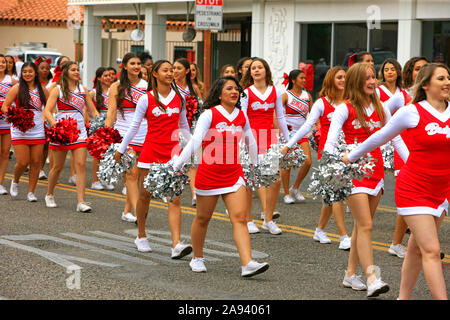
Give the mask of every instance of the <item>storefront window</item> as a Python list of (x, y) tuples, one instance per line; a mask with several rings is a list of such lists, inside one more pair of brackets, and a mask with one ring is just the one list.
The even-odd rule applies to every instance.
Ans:
[(381, 23), (381, 29), (374, 29), (370, 30), (369, 49), (373, 57), (377, 74), (382, 64), (387, 58), (392, 58), (396, 59), (397, 55), (398, 23)]
[(364, 23), (335, 23), (334, 57), (335, 57), (334, 62), (335, 65), (341, 65), (347, 68), (349, 57), (354, 53), (361, 51), (367, 51), (367, 25)]
[(430, 60), (428, 61), (437, 62), (441, 62), (449, 65), (450, 61), (450, 21), (427, 21), (423, 22), (422, 29), (422, 54)]

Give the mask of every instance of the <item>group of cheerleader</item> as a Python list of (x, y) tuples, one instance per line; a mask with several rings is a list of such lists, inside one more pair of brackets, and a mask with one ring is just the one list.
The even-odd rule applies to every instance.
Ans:
[[(319, 132), (318, 159), (325, 152), (334, 153), (341, 132), (349, 146), (358, 142), (358, 147), (342, 158), (346, 164), (355, 161), (368, 152), (377, 160), (373, 174), (361, 181), (354, 180), (351, 194), (346, 201), (352, 215), (354, 224), (351, 239), (347, 234), (344, 219), (344, 204), (340, 202), (323, 206), (313, 239), (322, 243), (330, 243), (324, 229), (332, 213), (341, 237), (339, 248), (350, 251), (343, 285), (358, 291), (367, 290), (367, 297), (375, 297), (390, 290), (374, 266), (372, 243), (373, 218), (384, 189), (384, 166), (380, 146), (392, 140), (397, 153), (395, 157), (396, 181), (395, 197), (398, 213), (391, 253), (404, 258), (399, 299), (408, 299), (422, 268), (434, 299), (446, 299), (446, 288), (441, 265), (438, 230), (448, 209), (450, 170), (446, 160), (450, 154), (449, 68), (443, 64), (430, 63), (423, 57), (411, 58), (402, 69), (395, 59), (385, 60), (377, 77), (371, 53), (363, 52), (353, 56), (348, 70), (337, 65), (327, 72), (318, 98), (315, 102), (305, 88), (305, 73), (300, 70), (292, 70), (286, 78), (287, 90), (281, 90), (274, 86), (269, 65), (265, 60), (257, 57), (241, 59), (236, 67), (229, 65), (222, 67), (221, 77), (214, 82), (209, 92), (205, 92), (197, 66), (182, 58), (172, 62), (165, 60), (153, 61), (149, 55), (125, 54), (119, 74), (114, 77), (106, 67), (96, 71), (95, 88), (90, 92), (80, 84), (79, 66), (73, 61), (61, 62), (59, 79), (51, 85), (39, 76), (39, 63), (24, 63), (18, 82), (6, 73), (6, 57), (0, 56), (0, 94), (3, 115), (12, 104), (33, 110), (35, 117), (35, 128), (23, 134), (4, 121), (0, 121), (1, 145), (0, 183), (5, 174), (11, 140), (17, 159), (10, 191), (12, 197), (17, 197), (19, 179), (28, 167), (30, 176), (28, 201), (37, 201), (34, 191), (44, 159), (45, 138), (44, 125), (53, 126), (61, 118), (74, 117), (81, 132), (77, 141), (68, 145), (49, 144), (50, 166), (48, 189), (45, 199), (46, 207), (56, 207), (54, 190), (67, 155), (70, 149), (77, 191), (77, 212), (91, 212), (90, 204), (84, 201), (86, 179), (87, 135), (85, 120), (106, 113), (105, 127), (117, 129), (123, 139), (114, 159), (119, 162), (124, 152), (132, 152), (137, 158), (135, 166), (124, 176), (126, 200), (122, 220), (138, 223), (138, 234), (135, 241), (138, 252), (152, 251), (146, 232), (146, 222), (152, 195), (143, 185), (151, 164), (174, 161), (174, 168), (179, 171), (199, 149), (204, 151), (198, 164), (190, 169), (192, 204), (196, 206), (197, 214), (191, 226), (191, 245), (180, 241), (182, 221), (180, 197), (168, 201), (168, 220), (172, 238), (172, 259), (179, 259), (194, 251), (189, 265), (194, 272), (206, 272), (203, 248), (209, 223), (220, 195), (224, 201), (233, 229), (233, 235), (241, 261), (241, 276), (248, 277), (267, 271), (269, 264), (252, 260), (250, 234), (261, 232), (252, 220), (252, 190), (247, 187), (239, 157), (242, 139), (248, 149), (252, 163), (257, 164), (273, 145), (284, 139), (281, 151), (284, 155), (297, 144), (307, 157), (292, 187), (289, 182), (290, 170), (280, 170), (280, 177), (272, 185), (257, 190), (261, 206), (262, 228), (275, 235), (283, 233), (274, 220), (281, 215), (276, 209), (282, 183), (285, 203), (305, 200), (299, 189), (311, 166), (311, 153), (307, 135), (315, 126)], [(203, 106), (195, 126), (187, 117), (187, 97), (193, 97)], [(401, 243), (408, 227), (411, 232), (406, 253)], [(94, 184), (102, 184), (96, 177), (99, 162), (93, 161)], [(367, 282), (355, 273), (360, 262), (363, 268)], [(180, 151), (179, 143), (180, 133), (188, 144)]]

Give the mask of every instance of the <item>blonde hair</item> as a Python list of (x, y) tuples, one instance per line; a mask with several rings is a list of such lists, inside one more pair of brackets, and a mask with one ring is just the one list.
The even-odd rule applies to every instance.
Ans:
[(342, 67), (340, 66), (336, 66), (328, 70), (323, 81), (322, 88), (319, 94), (319, 97), (328, 97), (331, 104), (335, 103), (336, 102), (341, 98), (342, 98), (342, 91), (341, 94), (337, 88), (336, 89), (335, 82), (335, 78), (337, 73), (342, 70), (344, 71), (346, 70)]
[(416, 103), (421, 101), (426, 100), (427, 96), (425, 91), (422, 87), (429, 84), (434, 73), (436, 69), (441, 68), (445, 69), (450, 75), (450, 68), (446, 65), (442, 63), (427, 63), (421, 68), (417, 75), (413, 89), (413, 99), (411, 103)]
[[(367, 133), (369, 133), (369, 129), (365, 119), (367, 116), (366, 109), (363, 103), (367, 102), (367, 97), (364, 92), (364, 88), (367, 77), (367, 72), (370, 68), (375, 76), (376, 72), (373, 66), (367, 63), (356, 63), (349, 68), (346, 74), (344, 94), (343, 98), (353, 105), (355, 107), (357, 120), (358, 120)], [(372, 104), (380, 119), (383, 125), (385, 121), (385, 114), (381, 103), (375, 90), (368, 98), (369, 102)]]

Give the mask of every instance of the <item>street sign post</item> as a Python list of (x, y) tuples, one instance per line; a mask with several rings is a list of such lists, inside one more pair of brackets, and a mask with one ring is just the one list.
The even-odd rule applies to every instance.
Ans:
[(223, 30), (223, 0), (196, 0), (195, 21), (195, 29), (202, 30)]

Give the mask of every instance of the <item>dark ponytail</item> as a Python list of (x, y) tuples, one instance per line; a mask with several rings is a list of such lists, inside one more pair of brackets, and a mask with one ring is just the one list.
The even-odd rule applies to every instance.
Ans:
[(100, 111), (104, 106), (104, 100), (103, 93), (102, 95), (103, 89), (101, 83), (99, 79), (103, 76), (103, 73), (108, 71), (105, 67), (101, 67), (96, 70), (96, 74), (94, 83), (96, 91), (95, 99), (96, 103), (96, 108), (100, 113)]
[(304, 74), (305, 73), (303, 70), (295, 69), (289, 73), (288, 79), (288, 83), (287, 90), (291, 90), (294, 86), (294, 83), (297, 78), (300, 74)]

